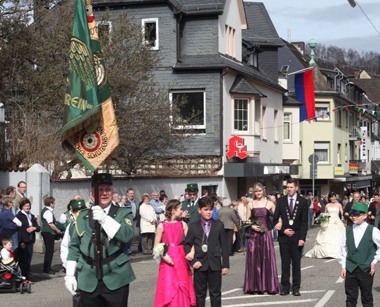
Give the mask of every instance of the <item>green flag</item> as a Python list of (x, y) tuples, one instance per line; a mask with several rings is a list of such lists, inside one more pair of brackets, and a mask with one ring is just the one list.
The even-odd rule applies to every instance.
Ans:
[[(104, 63), (104, 58), (101, 49), (91, 4), (84, 5), (84, 0), (77, 0), (75, 10), (72, 36), (70, 45), (68, 86), (64, 100), (64, 110), (62, 134), (62, 144), (67, 147), (85, 164), (87, 168), (93, 171), (106, 159), (111, 156), (119, 144), (118, 130)], [(86, 5), (88, 9), (86, 14)]]

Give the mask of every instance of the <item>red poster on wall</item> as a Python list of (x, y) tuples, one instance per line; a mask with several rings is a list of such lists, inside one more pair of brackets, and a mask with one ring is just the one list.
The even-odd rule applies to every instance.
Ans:
[(240, 158), (240, 159), (244, 159), (248, 157), (248, 154), (246, 153), (247, 149), (247, 147), (248, 146), (244, 145), (244, 139), (240, 137), (236, 136), (234, 136), (229, 139), (229, 150), (227, 153), (228, 158), (230, 159), (236, 156)]

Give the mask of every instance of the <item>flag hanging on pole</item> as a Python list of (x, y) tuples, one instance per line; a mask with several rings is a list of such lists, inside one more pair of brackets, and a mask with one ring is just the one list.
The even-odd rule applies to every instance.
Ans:
[(313, 69), (302, 73), (295, 74), (295, 80), (294, 82), (296, 99), (305, 104), (300, 107), (300, 122), (315, 117), (315, 99), (314, 92), (313, 73)]
[(86, 0), (86, 6), (83, 0), (77, 0), (75, 10), (72, 36), (70, 46), (69, 63), (68, 86), (65, 96), (62, 135), (62, 145), (70, 149), (85, 165), (89, 170), (93, 171), (111, 155), (119, 145), (119, 138), (114, 109), (110, 93), (103, 55), (101, 49), (91, 4), (91, 0)]

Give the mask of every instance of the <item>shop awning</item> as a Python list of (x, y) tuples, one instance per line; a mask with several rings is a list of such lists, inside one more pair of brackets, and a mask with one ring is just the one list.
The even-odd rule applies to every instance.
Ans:
[(266, 164), (250, 162), (246, 163), (224, 163), (224, 177), (247, 177), (268, 176), (284, 174), (282, 175), (288, 175), (292, 174), (293, 168), (288, 164)]
[(362, 181), (358, 181), (357, 180), (356, 185), (357, 190), (358, 188), (362, 188), (371, 187), (371, 180), (364, 180)]

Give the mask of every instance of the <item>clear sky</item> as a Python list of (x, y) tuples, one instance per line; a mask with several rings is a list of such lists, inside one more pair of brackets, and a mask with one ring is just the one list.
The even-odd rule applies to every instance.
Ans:
[[(312, 37), (318, 42), (330, 45), (336, 45), (343, 48), (351, 48), (356, 50), (361, 53), (361, 51), (375, 51), (380, 53), (380, 36), (376, 31), (357, 5), (354, 9), (346, 0), (264, 0), (255, 2), (264, 2), (279, 36), (288, 41), (288, 29), (291, 29), (291, 40), (308, 42)], [(356, 0), (360, 5), (380, 33), (380, 0)]]

